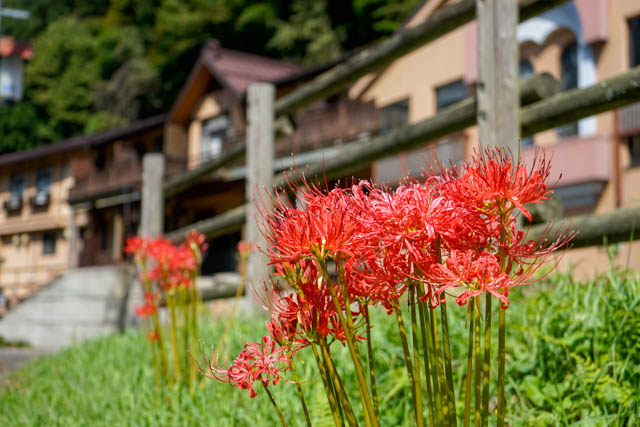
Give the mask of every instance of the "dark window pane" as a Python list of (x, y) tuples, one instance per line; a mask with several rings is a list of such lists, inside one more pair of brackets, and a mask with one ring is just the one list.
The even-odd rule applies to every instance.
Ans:
[(38, 170), (36, 180), (36, 184), (37, 194), (42, 193), (49, 194), (51, 185), (52, 177), (52, 173), (50, 168), (47, 168)]
[(635, 135), (627, 139), (627, 144), (629, 151), (631, 162), (631, 167), (640, 166), (640, 135)]
[(525, 59), (520, 60), (519, 67), (519, 77), (522, 78), (528, 77), (534, 73), (533, 66), (530, 60), (525, 58)]
[(23, 195), (25, 188), (25, 182), (23, 174), (16, 174), (11, 176), (10, 181), (10, 192), (12, 198), (21, 199)]
[(49, 254), (55, 254), (56, 250), (56, 243), (57, 235), (56, 231), (44, 231), (42, 237), (42, 253), (46, 255)]
[[(561, 76), (563, 85), (566, 90), (570, 89), (574, 89), (578, 87), (578, 51), (576, 43), (572, 43), (563, 50), (561, 58)], [(560, 137), (566, 137), (578, 134), (578, 123), (575, 122), (559, 127), (557, 131)]]
[[(519, 67), (519, 78), (523, 78), (527, 77), (534, 74), (533, 66), (530, 60), (525, 58), (525, 59), (520, 60)], [(527, 136), (521, 138), (521, 146), (525, 147), (529, 146), (533, 146), (534, 144), (533, 136)]]
[(406, 99), (387, 106), (382, 109), (381, 130), (383, 134), (395, 128), (407, 125), (409, 121), (409, 101)]
[(640, 16), (629, 20), (629, 35), (630, 57), (630, 67), (634, 67), (640, 64)]
[(467, 97), (467, 88), (463, 81), (459, 79), (459, 81), (436, 88), (437, 106), (437, 111), (440, 111), (448, 107), (453, 104), (462, 100)]

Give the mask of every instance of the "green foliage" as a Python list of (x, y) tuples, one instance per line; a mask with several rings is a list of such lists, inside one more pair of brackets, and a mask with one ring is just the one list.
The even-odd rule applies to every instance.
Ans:
[[(507, 315), (507, 420), (510, 425), (639, 425), (640, 418), (640, 277), (613, 271), (588, 283), (575, 283), (569, 275), (561, 275), (514, 293)], [(277, 425), (278, 420), (264, 395), (251, 400), (246, 392), (206, 379), (197, 394), (191, 397), (186, 389), (176, 389), (163, 396), (154, 390), (151, 356), (141, 333), (131, 332), (96, 340), (29, 364), (11, 376), (7, 385), (0, 393), (0, 425), (119, 425), (125, 423), (164, 425)], [(374, 315), (372, 330), (382, 412), (382, 425), (413, 425), (412, 410), (397, 328), (391, 318), (378, 310)], [(332, 425), (332, 420), (321, 384), (308, 351), (302, 351), (298, 365), (314, 425)], [(449, 310), (455, 381), (463, 398), (466, 345), (464, 308)], [(244, 342), (257, 340), (265, 331), (262, 320), (236, 320), (229, 337), (230, 349), (221, 357), (223, 365), (236, 355)], [(274, 391), (275, 398), (294, 425), (302, 425), (303, 419), (294, 386), (283, 381)], [(334, 342), (332, 350), (352, 402), (357, 402), (357, 388), (347, 350)], [(205, 351), (221, 336), (224, 322), (202, 328), (200, 337)], [(491, 391), (495, 395), (495, 380)]]
[[(18, 112), (0, 118), (0, 152), (24, 149), (72, 136), (99, 131), (169, 109), (186, 78), (203, 44), (207, 39), (216, 38), (226, 47), (295, 61), (307, 66), (333, 59), (343, 53), (387, 35), (396, 29), (419, 0), (357, 0), (352, 2), (300, 0), (97, 0), (88, 2), (80, 0), (3, 0), (3, 6), (30, 10), (29, 20), (3, 19), (3, 34), (34, 41), (35, 55), (26, 68), (24, 105), (30, 104), (30, 110), (16, 107), (25, 119), (16, 119)], [(34, 116), (38, 124), (25, 130), (20, 121)]]

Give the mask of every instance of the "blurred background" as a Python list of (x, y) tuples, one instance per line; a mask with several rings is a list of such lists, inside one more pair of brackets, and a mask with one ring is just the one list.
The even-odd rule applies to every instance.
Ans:
[[(233, 151), (245, 138), (247, 85), (256, 82), (273, 82), (278, 98), (400, 30), (413, 27), (453, 1), (357, 0), (353, 1), (103, 0), (89, 2), (73, 0), (2, 0), (0, 12), (0, 314), (0, 336), (60, 348), (75, 338), (89, 337), (122, 327), (121, 302), (128, 294), (121, 284), (125, 237), (138, 233), (141, 219), (140, 206), (143, 156), (147, 153), (163, 153), (167, 180), (189, 172)], [(329, 156), (346, 143), (362, 140), (429, 118), (474, 94), (478, 76), (477, 27), (473, 21), (367, 75), (339, 93), (293, 113), (276, 142), (276, 171), (291, 165), (291, 152), (299, 164)], [(557, 183), (550, 210), (537, 212), (534, 222), (575, 215), (610, 212), (620, 207), (640, 206), (640, 104), (634, 104), (521, 139), (521, 157), (530, 160), (538, 146), (554, 157), (552, 182)], [(565, 90), (584, 88), (640, 65), (640, 3), (635, 0), (574, 0), (518, 25), (520, 78), (548, 72)], [(165, 201), (164, 229), (168, 232), (226, 212), (245, 203), (245, 160), (239, 160)], [(468, 158), (479, 143), (477, 128), (473, 125), (439, 140), (437, 144), (379, 160), (352, 175), (395, 186), (406, 176), (420, 177), (425, 163), (436, 159), (457, 162)], [(236, 229), (213, 239), (202, 269), (205, 278), (236, 271), (236, 247), (243, 230)], [(577, 278), (607, 270), (610, 252), (599, 246), (572, 251), (562, 262), (573, 267)], [(624, 243), (619, 247), (620, 261), (631, 267), (640, 266), (638, 246)], [(52, 301), (65, 301), (59, 319), (51, 319)], [(29, 302), (28, 316), (16, 309)]]

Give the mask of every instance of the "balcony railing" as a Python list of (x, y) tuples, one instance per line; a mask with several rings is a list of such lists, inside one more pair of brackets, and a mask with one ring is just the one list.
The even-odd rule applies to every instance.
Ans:
[(379, 131), (381, 124), (381, 111), (371, 102), (363, 102), (347, 100), (341, 100), (334, 103), (322, 104), (302, 110), (295, 114), (294, 121), (297, 127), (292, 135), (279, 139), (276, 144), (276, 155), (280, 156), (308, 151), (332, 145), (336, 143), (354, 141), (364, 134), (374, 134)]
[[(73, 202), (77, 202), (126, 193), (139, 189), (142, 181), (142, 161), (129, 160), (111, 163), (106, 165), (103, 169), (94, 171), (82, 177), (76, 177), (75, 184), (69, 194), (69, 200)], [(183, 159), (165, 156), (165, 176), (171, 176), (185, 170), (187, 162)]]
[(640, 133), (640, 103), (635, 103), (619, 109), (618, 112), (619, 116), (618, 131), (621, 136), (628, 136), (635, 135)]

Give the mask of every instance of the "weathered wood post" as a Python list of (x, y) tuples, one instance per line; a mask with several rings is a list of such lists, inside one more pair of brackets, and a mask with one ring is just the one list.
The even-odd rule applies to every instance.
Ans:
[[(274, 110), (275, 88), (271, 83), (255, 83), (248, 86), (247, 105), (247, 152), (246, 156), (247, 168), (246, 190), (247, 210), (244, 241), (255, 246), (265, 248), (266, 242), (258, 224), (260, 212), (270, 200), (270, 195), (273, 191), (272, 183), (273, 175), (274, 143)], [(258, 250), (254, 250), (250, 254), (247, 265), (247, 286), (251, 286), (254, 293), (259, 294), (262, 290), (262, 286), (269, 276), (268, 258)]]
[[(165, 161), (163, 153), (146, 153), (142, 160), (142, 178), (140, 223), (138, 234), (143, 237), (152, 238), (163, 235), (164, 221), (164, 177)], [(133, 325), (137, 324), (137, 319), (134, 313), (134, 307), (143, 304), (143, 294), (142, 287), (129, 275), (123, 271), (123, 287), (126, 300), (126, 308), (122, 325), (128, 324)]]
[(145, 237), (157, 237), (163, 234), (164, 218), (164, 200), (163, 183), (165, 164), (163, 153), (148, 153), (143, 156), (142, 175), (141, 219), (139, 234)]
[[(477, 109), (480, 141), (483, 146), (497, 146), (509, 149), (514, 158), (519, 157), (519, 128), (518, 57), (517, 28), (519, 11), (517, 2), (513, 0), (476, 0), (476, 7), (478, 26), (478, 74), (477, 95), (478, 105)], [(499, 313), (498, 376), (498, 427), (505, 427), (505, 403), (504, 386), (505, 364), (505, 310), (500, 306)], [(489, 352), (485, 350), (482, 405), (484, 412), (488, 408), (490, 363)], [(490, 321), (491, 297), (487, 297), (485, 319), (487, 326)], [(485, 348), (490, 347), (491, 335), (488, 326), (485, 332)], [(483, 425), (487, 426), (487, 419), (483, 416)]]
[(478, 28), (478, 71), (477, 94), (478, 105), (477, 114), (480, 142), (483, 147), (498, 146), (509, 148), (514, 156), (518, 156), (519, 140), (518, 108), (519, 104), (518, 81), (518, 46), (517, 42), (518, 2), (511, 0), (476, 0)]

